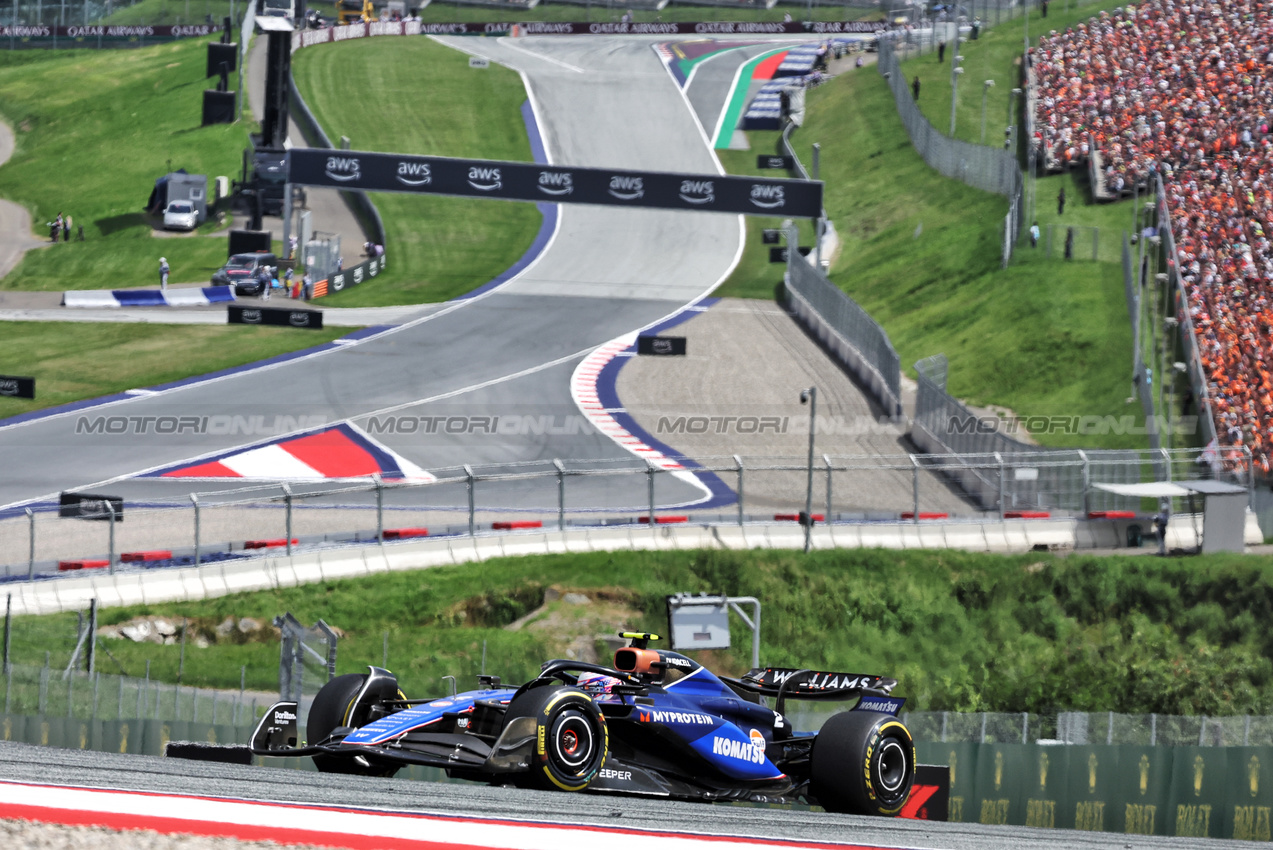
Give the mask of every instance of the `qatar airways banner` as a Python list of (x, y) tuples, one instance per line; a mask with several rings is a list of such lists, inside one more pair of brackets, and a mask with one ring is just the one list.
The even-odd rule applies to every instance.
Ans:
[(531, 163), (416, 156), (354, 151), (292, 148), (288, 153), (289, 182), (305, 185), (371, 191), (407, 192), (514, 200), (674, 209), (756, 215), (816, 218), (821, 215), (823, 184), (817, 181), (552, 166)]
[(292, 51), (313, 45), (381, 35), (466, 35), (470, 36), (543, 35), (814, 35), (871, 34), (887, 29), (883, 21), (802, 22), (522, 22), (462, 22), (448, 23), (411, 21), (360, 23), (294, 33), (292, 40)]
[(0, 38), (69, 38), (73, 39), (92, 38), (131, 39), (146, 38), (169, 39), (219, 35), (223, 32), (221, 26), (199, 25), (189, 26), (157, 25), (34, 26), (21, 25), (0, 26)]
[(292, 52), (308, 46), (352, 39), (390, 35), (420, 35), (423, 27), (419, 21), (403, 22), (381, 22), (359, 23), (314, 30), (305, 30), (294, 33), (292, 37)]

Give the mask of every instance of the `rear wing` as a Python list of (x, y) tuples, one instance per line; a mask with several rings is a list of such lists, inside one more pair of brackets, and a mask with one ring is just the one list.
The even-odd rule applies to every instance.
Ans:
[[(871, 696), (885, 698), (898, 683), (896, 679), (864, 674), (823, 672), (807, 669), (777, 668), (768, 667), (751, 670), (739, 679), (719, 677), (729, 686), (739, 692), (778, 698), (777, 711), (782, 714), (784, 700), (788, 698), (817, 701), (845, 701), (861, 696)], [(889, 698), (890, 703), (898, 703), (893, 712), (900, 708), (901, 700)]]

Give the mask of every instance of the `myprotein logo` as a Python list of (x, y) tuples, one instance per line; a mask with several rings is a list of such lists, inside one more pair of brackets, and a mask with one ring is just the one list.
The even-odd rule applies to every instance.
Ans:
[(19, 384), (16, 380), (10, 379), (0, 379), (0, 395), (5, 396), (13, 396), (18, 394), (19, 390)]
[(501, 169), (496, 167), (486, 167), (474, 166), (469, 168), (468, 177), (468, 183), (475, 189), (486, 192), (498, 190), (502, 187), (502, 178)]
[(776, 209), (785, 206), (785, 192), (783, 186), (772, 184), (753, 184), (750, 191), (750, 200), (753, 205), (763, 209)]
[(432, 183), (432, 175), (430, 163), (409, 162), (401, 161), (398, 165), (396, 179), (401, 183), (408, 186), (424, 186)]
[(247, 323), (258, 324), (262, 322), (262, 312), (258, 309), (244, 309), (241, 314), (242, 322)]
[(640, 716), (641, 722), (651, 722), (667, 724), (688, 725), (704, 725), (708, 726), (715, 725), (712, 716), (696, 712), (678, 711), (661, 711), (653, 710), (647, 713), (643, 711)]
[(714, 191), (714, 181), (683, 180), (680, 187), (679, 197), (685, 202), (698, 205), (713, 204), (715, 200)]
[(332, 156), (327, 158), (325, 172), (328, 177), (339, 182), (351, 182), (359, 180), (361, 176), (361, 167), (360, 160), (355, 157), (342, 157)]
[(713, 736), (712, 749), (713, 754), (727, 757), (731, 759), (762, 765), (765, 761), (764, 749), (755, 745), (751, 740), (746, 742), (735, 739), (725, 738), (718, 736)]
[(569, 172), (540, 171), (538, 182), (538, 189), (548, 195), (559, 196), (570, 195), (573, 191), (573, 175)]
[(610, 195), (618, 199), (627, 201), (641, 199), (644, 195), (643, 178), (634, 176), (613, 175), (610, 180), (608, 191)]

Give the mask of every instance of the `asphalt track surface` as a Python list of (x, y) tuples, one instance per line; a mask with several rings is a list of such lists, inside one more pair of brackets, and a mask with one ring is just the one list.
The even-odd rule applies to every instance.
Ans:
[(1163, 848), (1239, 848), (1261, 846), (1253, 843), (1202, 839), (1183, 839), (1013, 827), (892, 820), (744, 806), (698, 804), (601, 795), (553, 793), (461, 783), (433, 783), (405, 780), (331, 776), (279, 768), (234, 766), (130, 755), (115, 755), (4, 743), (0, 745), (0, 774), (6, 781), (141, 791), (465, 817), (725, 836), (831, 842), (919, 850), (1071, 850), (1075, 847), (1144, 850)]

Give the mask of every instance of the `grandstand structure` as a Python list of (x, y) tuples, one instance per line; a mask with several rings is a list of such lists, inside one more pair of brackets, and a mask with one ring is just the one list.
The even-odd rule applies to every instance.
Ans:
[(1270, 81), (1268, 67), (1273, 57), (1269, 8), (1242, 0), (1219, 0), (1200, 6), (1158, 0), (1104, 13), (1086, 23), (1041, 37), (1028, 62), (1037, 84), (1034, 144), (1045, 163), (1054, 167), (1089, 165), (1095, 169), (1098, 197), (1114, 198), (1130, 189), (1150, 190), (1161, 180), (1163, 191), (1157, 202), (1171, 292), (1177, 293), (1175, 321), (1190, 328), (1190, 372), (1200, 409), (1209, 410), (1217, 449), (1244, 448), (1251, 452), (1258, 472), (1270, 473), (1273, 410), (1273, 316), (1269, 282), (1273, 279), (1273, 192), (1268, 175), (1273, 139), (1269, 132)]

